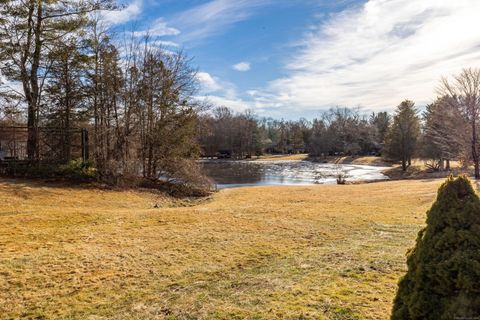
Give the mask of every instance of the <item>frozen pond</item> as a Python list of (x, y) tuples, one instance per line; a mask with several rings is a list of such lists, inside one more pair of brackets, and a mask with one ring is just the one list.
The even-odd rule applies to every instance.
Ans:
[(215, 160), (213, 161), (202, 161), (202, 165), (207, 175), (212, 178), (219, 188), (227, 188), (245, 186), (280, 185), (301, 185), (324, 184), (334, 184), (339, 173), (344, 173), (348, 182), (361, 181), (368, 181), (385, 180), (389, 178), (381, 173), (386, 167), (371, 166), (363, 165), (342, 165), (318, 163), (306, 161), (223, 161)]

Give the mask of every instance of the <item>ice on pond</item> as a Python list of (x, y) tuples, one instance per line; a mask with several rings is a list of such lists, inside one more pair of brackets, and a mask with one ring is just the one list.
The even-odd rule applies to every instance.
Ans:
[(219, 188), (224, 188), (244, 186), (279, 185), (304, 185), (336, 183), (337, 176), (342, 173), (349, 182), (385, 180), (389, 178), (381, 173), (388, 167), (383, 167), (363, 165), (343, 165), (319, 163), (307, 161), (217, 161), (203, 161), (202, 163), (204, 170), (208, 176), (212, 178)]

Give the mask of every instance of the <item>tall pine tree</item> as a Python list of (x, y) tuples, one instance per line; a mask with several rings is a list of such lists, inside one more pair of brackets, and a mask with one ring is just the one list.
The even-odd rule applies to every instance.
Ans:
[(393, 124), (386, 138), (385, 152), (388, 157), (394, 160), (401, 160), (402, 164), (402, 170), (406, 171), (407, 167), (411, 165), (411, 160), (416, 150), (418, 139), (420, 135), (420, 121), (413, 102), (409, 100), (405, 100), (397, 107), (395, 115), (393, 119)]

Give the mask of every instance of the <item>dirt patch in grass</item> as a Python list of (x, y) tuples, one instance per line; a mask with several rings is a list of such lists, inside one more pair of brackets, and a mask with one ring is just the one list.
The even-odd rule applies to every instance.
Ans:
[(156, 193), (56, 187), (2, 180), (0, 184), (0, 313), (2, 318), (139, 319), (388, 319), (398, 279), (405, 270), (405, 252), (414, 242), (417, 233), (425, 220), (425, 212), (433, 200), (441, 180), (419, 181), (397, 181), (363, 185), (294, 187), (257, 187), (222, 190), (210, 199), (186, 205)]

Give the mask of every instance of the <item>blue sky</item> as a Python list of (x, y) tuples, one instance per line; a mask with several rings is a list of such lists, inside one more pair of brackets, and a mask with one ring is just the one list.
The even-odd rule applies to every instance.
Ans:
[(124, 10), (107, 14), (106, 18), (117, 26), (129, 28), (134, 24), (139, 31), (146, 31), (172, 49), (183, 48), (199, 71), (198, 76), (201, 86), (199, 98), (240, 111), (252, 108), (258, 115), (289, 118), (313, 118), (322, 111), (334, 106), (361, 107), (365, 112), (391, 110), (404, 99), (409, 98), (421, 106), (431, 101), (439, 94), (436, 90), (441, 77), (458, 73), (464, 67), (478, 67), (480, 60), (480, 0), (443, 1), (439, 0), (179, 0), (124, 0)]

